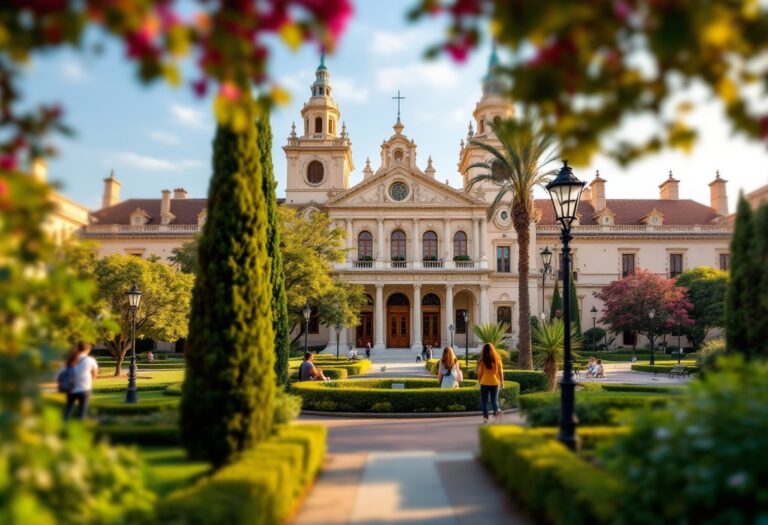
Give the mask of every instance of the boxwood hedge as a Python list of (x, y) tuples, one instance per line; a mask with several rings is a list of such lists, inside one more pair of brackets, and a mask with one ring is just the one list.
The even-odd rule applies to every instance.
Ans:
[[(348, 377), (348, 370), (345, 368), (333, 368), (321, 366), (320, 368), (325, 376), (333, 380), (346, 380)], [(299, 378), (299, 373), (297, 368), (291, 368), (290, 371), (289, 379), (296, 382)]]
[[(678, 366), (675, 364), (661, 365), (633, 364), (631, 366), (631, 370), (641, 372), (645, 372), (657, 374), (668, 374), (674, 366)], [(687, 373), (692, 374), (697, 373), (699, 370), (697, 366), (687, 365), (685, 367)]]
[[(352, 361), (346, 360), (342, 360), (336, 361), (335, 356), (329, 356), (319, 359), (320, 356), (315, 356), (314, 361), (315, 365), (320, 368), (325, 372), (326, 369), (342, 369), (346, 370), (348, 376), (361, 375), (368, 371), (372, 366), (370, 360), (356, 360)], [(291, 359), (288, 364), (292, 372), (297, 371), (302, 361), (301, 359)]]
[(274, 437), (259, 444), (253, 449), (242, 454), (239, 458), (189, 487), (176, 491), (157, 505), (159, 522), (204, 525), (228, 524), (233, 525), (257, 524), (262, 525), (277, 525), (284, 522), (289, 517), (321, 467), (326, 449), (326, 428), (321, 426), (299, 425), (281, 426)]
[[(505, 370), (504, 375), (505, 381), (509, 381), (519, 383), (521, 394), (534, 392), (547, 391), (546, 378), (543, 372), (538, 371), (520, 370)], [(464, 365), (464, 361), (460, 360), (460, 366), (466, 379), (477, 379), (477, 361), (470, 360), (468, 368)], [(432, 375), (437, 376), (439, 359), (432, 359), (425, 362), (425, 367), (429, 370)]]
[[(576, 414), (581, 425), (611, 425), (616, 423), (616, 413), (621, 410), (649, 406), (660, 406), (666, 404), (670, 397), (670, 394), (656, 394), (640, 392), (619, 392), (581, 391), (576, 393)], [(560, 409), (560, 395), (557, 391), (522, 395), (520, 399), (521, 412), (525, 415), (527, 421), (532, 427), (557, 425)]]
[[(295, 383), (291, 385), (290, 390), (304, 399), (304, 409), (312, 410), (346, 412), (391, 412), (400, 413), (477, 411), (481, 409), (479, 387), (476, 381), (466, 380), (459, 389), (441, 389), (436, 385), (436, 381), (428, 379), (395, 379), (366, 380), (317, 382), (318, 381)], [(520, 388), (517, 383), (508, 382), (500, 396), (503, 407), (517, 406)], [(404, 385), (404, 388), (392, 388), (393, 383)]]
[[(605, 524), (612, 523), (616, 510), (616, 503), (620, 488), (620, 481), (576, 455), (548, 436), (555, 431), (548, 429), (543, 433), (537, 429), (529, 429), (517, 426), (482, 426), (480, 430), (481, 459), (508, 494), (537, 518), (536, 522), (568, 525)], [(600, 431), (592, 433), (596, 439)]]

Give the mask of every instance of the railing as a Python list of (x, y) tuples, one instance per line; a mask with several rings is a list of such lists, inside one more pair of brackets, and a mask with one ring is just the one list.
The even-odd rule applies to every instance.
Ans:
[(442, 260), (438, 261), (429, 261), (425, 260), (422, 262), (424, 270), (425, 269), (441, 269), (445, 266), (444, 265)]
[(388, 264), (390, 268), (395, 269), (404, 269), (408, 268), (408, 262), (406, 261), (389, 261)]
[(374, 262), (372, 261), (353, 261), (353, 268), (358, 269), (370, 269), (374, 267)]
[(460, 269), (474, 269), (475, 267), (475, 262), (473, 261), (454, 261), (455, 267), (455, 268)]
[(130, 234), (135, 233), (195, 233), (201, 230), (201, 226), (195, 224), (173, 225), (175, 224), (163, 225), (154, 224), (152, 225), (128, 225), (112, 224), (110, 225), (88, 225), (85, 229), (85, 234), (92, 233)]
[[(732, 233), (732, 227), (725, 225), (661, 225), (657, 226), (649, 225), (579, 225), (573, 227), (574, 233), (657, 233), (673, 234), (706, 233), (710, 234), (719, 233)], [(536, 228), (538, 233), (543, 233), (560, 234), (561, 230), (560, 226), (556, 225), (538, 225)]]

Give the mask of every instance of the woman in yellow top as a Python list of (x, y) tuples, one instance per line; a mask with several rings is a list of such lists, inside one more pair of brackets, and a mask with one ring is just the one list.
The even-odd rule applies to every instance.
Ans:
[(483, 415), (483, 423), (488, 423), (488, 401), (490, 397), (494, 414), (494, 422), (498, 422), (501, 414), (498, 404), (498, 396), (501, 389), (503, 389), (504, 383), (503, 369), (500, 357), (492, 344), (487, 343), (483, 345), (481, 355), (478, 361), (477, 375), (481, 391), (481, 399)]

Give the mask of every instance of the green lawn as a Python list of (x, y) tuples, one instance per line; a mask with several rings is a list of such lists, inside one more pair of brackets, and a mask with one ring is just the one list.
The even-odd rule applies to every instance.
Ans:
[[(167, 384), (168, 385), (183, 382), (184, 370), (150, 370), (142, 371), (140, 370), (137, 375), (137, 384), (144, 385), (150, 384), (155, 385)], [(118, 377), (113, 377), (110, 370), (109, 376), (100, 375), (93, 383), (94, 388), (120, 386), (124, 385), (127, 386), (128, 376)]]
[(146, 466), (147, 486), (162, 498), (162, 497), (179, 488), (189, 485), (197, 478), (209, 471), (210, 467), (208, 463), (196, 461), (187, 461), (184, 451), (181, 447), (143, 447), (139, 449), (139, 453)]

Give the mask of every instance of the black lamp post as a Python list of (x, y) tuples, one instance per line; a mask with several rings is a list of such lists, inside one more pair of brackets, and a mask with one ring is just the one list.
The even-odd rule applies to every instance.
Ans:
[(648, 316), (650, 321), (650, 356), (649, 365), (655, 365), (654, 346), (654, 325), (655, 311), (656, 310), (652, 309), (648, 312)]
[(681, 358), (683, 353), (683, 349), (681, 345), (681, 327), (679, 319), (677, 321), (677, 325), (678, 347), (678, 364), (681, 364)]
[(465, 325), (465, 366), (469, 367), (468, 366), (468, 348), (469, 328), (470, 318), (468, 310), (463, 311), (463, 317)]
[(126, 393), (126, 403), (137, 403), (136, 370), (136, 313), (140, 303), (141, 297), (141, 293), (135, 282), (127, 293), (128, 300), (131, 312), (132, 324), (132, 337), (129, 376), (128, 387)]
[(573, 376), (573, 368), (571, 348), (570, 307), (570, 288), (569, 284), (570, 266), (570, 254), (569, 243), (571, 239), (571, 226), (577, 216), (579, 200), (585, 184), (574, 176), (572, 170), (564, 159), (563, 164), (556, 178), (547, 184), (546, 188), (550, 195), (553, 205), (556, 218), (561, 223), (561, 238), (563, 245), (563, 300), (564, 336), (564, 360), (563, 375), (560, 383), (561, 389), (561, 404), (560, 425), (558, 440), (570, 449), (575, 450), (577, 446), (576, 433), (575, 402), (575, 382)]
[(450, 344), (451, 348), (453, 348), (454, 342), (454, 329), (455, 329), (453, 324), (450, 324), (448, 328), (450, 333)]
[(308, 350), (308, 325), (311, 315), (311, 307), (307, 304), (302, 311), (305, 320), (305, 324), (304, 353), (306, 354)]
[(341, 324), (337, 323), (335, 326), (336, 336), (337, 350), (336, 354), (337, 362), (339, 359), (339, 348), (340, 334), (343, 328)]
[(551, 272), (551, 265), (552, 253), (547, 246), (544, 250), (540, 251), (540, 255), (543, 263), (542, 270), (542, 319), (546, 319), (545, 293), (545, 289), (546, 275)]
[(593, 343), (593, 351), (597, 350), (596, 349), (595, 333), (596, 327), (597, 309), (594, 305), (590, 311), (592, 315), (593, 325), (592, 341)]

